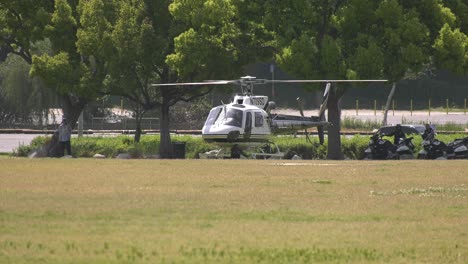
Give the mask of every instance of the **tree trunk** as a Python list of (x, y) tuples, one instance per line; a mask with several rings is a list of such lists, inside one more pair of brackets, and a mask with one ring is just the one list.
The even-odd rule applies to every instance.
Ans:
[(386, 126), (387, 124), (387, 118), (389, 109), (395, 93), (396, 89), (396, 82), (393, 82), (391, 91), (390, 92), (387, 99), (386, 106), (384, 112), (383, 120), (382, 122), (382, 126)]
[(165, 104), (164, 101), (161, 106), (160, 119), (160, 149), (159, 147), (160, 154), (160, 158), (165, 159), (173, 158), (172, 157), (172, 152), (173, 152), (170, 135), (169, 124), (170, 120), (169, 119), (169, 107), (166, 102)]
[(327, 159), (340, 160), (344, 159), (344, 154), (342, 153), (341, 146), (340, 123), (341, 110), (339, 104), (342, 93), (338, 93), (337, 90), (333, 86), (330, 90), (330, 94), (328, 100), (328, 120), (331, 124), (331, 126), (328, 126), (328, 146)]
[(141, 114), (137, 113), (135, 118), (136, 124), (136, 128), (135, 132), (134, 141), (136, 143), (140, 142), (142, 130), (141, 127)]

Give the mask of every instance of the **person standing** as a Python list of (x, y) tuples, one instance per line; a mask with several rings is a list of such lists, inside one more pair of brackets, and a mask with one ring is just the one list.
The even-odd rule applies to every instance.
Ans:
[(58, 129), (58, 140), (60, 145), (61, 151), (61, 152), (64, 156), (65, 152), (65, 150), (67, 151), (67, 155), (72, 155), (71, 150), (71, 136), (72, 130), (70, 125), (67, 119), (64, 117)]
[(431, 142), (433, 141), (435, 137), (435, 133), (434, 129), (429, 125), (431, 124), (425, 124), (425, 130), (422, 136), (423, 139)]
[(399, 144), (401, 140), (406, 139), (406, 136), (402, 129), (401, 125), (399, 124), (397, 124), (394, 131), (393, 132), (389, 134), (385, 134), (385, 136), (394, 136), (394, 145), (398, 145)]
[(244, 153), (240, 146), (238, 144), (234, 144), (231, 149), (231, 158), (234, 159), (240, 159), (242, 155), (243, 156), (246, 157), (247, 155), (248, 154)]

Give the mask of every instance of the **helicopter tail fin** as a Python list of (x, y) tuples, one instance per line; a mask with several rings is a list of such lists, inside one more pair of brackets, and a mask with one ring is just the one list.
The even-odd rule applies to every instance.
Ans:
[(304, 104), (302, 98), (298, 97), (296, 100), (298, 104), (298, 108), (301, 116), (304, 117), (303, 106)]
[(327, 106), (328, 99), (331, 87), (331, 83), (329, 81), (326, 85), (326, 86), (320, 107), (319, 114), (319, 116), (322, 120), (322, 116), (324, 119), (324, 113)]

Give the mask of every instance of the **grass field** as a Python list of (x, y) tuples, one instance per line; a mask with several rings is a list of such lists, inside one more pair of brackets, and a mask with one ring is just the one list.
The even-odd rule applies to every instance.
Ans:
[(0, 157), (0, 263), (452, 263), (468, 263), (468, 161), (297, 161), (213, 160), (113, 160), (75, 159), (29, 159)]

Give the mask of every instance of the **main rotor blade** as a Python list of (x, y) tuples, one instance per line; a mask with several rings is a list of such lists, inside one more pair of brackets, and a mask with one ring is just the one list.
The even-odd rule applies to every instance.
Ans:
[(167, 83), (151, 84), (152, 87), (165, 86), (193, 86), (214, 85), (238, 84), (247, 83), (259, 84), (272, 83), (340, 83), (363, 82), (386, 82), (389, 80), (278, 80), (256, 79), (251, 80), (212, 80), (200, 82), (175, 83)]
[(165, 83), (155, 84), (151, 84), (152, 87), (165, 86), (194, 86), (213, 85), (219, 85), (230, 84), (234, 84), (238, 82), (237, 80), (232, 80), (228, 81), (210, 81), (198, 82), (180, 83)]
[(266, 80), (266, 82), (270, 83), (274, 82), (275, 83), (341, 83), (360, 82), (386, 82), (389, 80)]

